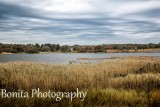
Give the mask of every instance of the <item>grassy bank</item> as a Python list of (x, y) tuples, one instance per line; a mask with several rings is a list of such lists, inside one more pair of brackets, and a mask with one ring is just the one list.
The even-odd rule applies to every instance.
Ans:
[(134, 49), (130, 50), (130, 49), (125, 50), (111, 49), (106, 50), (106, 52), (111, 53), (147, 53), (160, 52), (160, 48), (154, 48), (150, 49), (140, 49), (132, 50)]
[(83, 102), (78, 99), (74, 99), (72, 102), (66, 99), (59, 102), (49, 99), (30, 98), (28, 99), (0, 99), (0, 106), (10, 106), (7, 104), (18, 106), (47, 106), (47, 107), (51, 106), (56, 107), (56, 106), (61, 107), (71, 106), (76, 107), (84, 106), (88, 107), (97, 106), (101, 106), (105, 107), (114, 106), (120, 107), (121, 106), (153, 106), (160, 106), (160, 59), (156, 57), (125, 57), (127, 58), (122, 58), (114, 60), (105, 61), (97, 64), (83, 64), (53, 65), (43, 64), (31, 62), (18, 62), (0, 63), (0, 88), (4, 88), (10, 91), (17, 91), (18, 89), (22, 89), (28, 91), (34, 88), (39, 88), (44, 91), (49, 89), (55, 91), (75, 91), (76, 88), (79, 88), (79, 90), (88, 92), (87, 96)]

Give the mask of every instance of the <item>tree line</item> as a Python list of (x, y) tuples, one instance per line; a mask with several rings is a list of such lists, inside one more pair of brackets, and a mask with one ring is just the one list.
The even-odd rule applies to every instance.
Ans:
[(4, 44), (0, 43), (0, 53), (4, 52), (13, 53), (31, 53), (48, 52), (107, 52), (107, 50), (135, 50), (135, 51), (139, 49), (145, 49), (160, 48), (160, 43), (156, 44), (155, 43), (143, 44), (111, 44), (95, 45), (74, 45), (72, 46), (68, 45), (64, 45), (60, 46), (59, 44), (49, 44), (51, 43), (43, 44), (37, 44), (39, 43), (33, 44)]

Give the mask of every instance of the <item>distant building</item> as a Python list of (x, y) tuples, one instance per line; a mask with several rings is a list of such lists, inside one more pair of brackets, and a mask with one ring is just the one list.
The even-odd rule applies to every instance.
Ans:
[(73, 48), (69, 48), (69, 52), (73, 52)]

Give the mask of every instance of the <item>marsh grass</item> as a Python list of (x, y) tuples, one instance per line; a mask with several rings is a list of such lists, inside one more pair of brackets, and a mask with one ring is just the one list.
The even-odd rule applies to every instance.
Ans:
[[(18, 62), (0, 63), (0, 88), (4, 88), (10, 91), (17, 91), (18, 89), (22, 89), (28, 91), (34, 88), (39, 88), (44, 91), (46, 90), (61, 91), (74, 91), (77, 87), (80, 90), (88, 92), (87, 97), (83, 103), (79, 99), (75, 99), (71, 102), (65, 99), (60, 102), (55, 102), (50, 99), (46, 99), (30, 98), (26, 100), (18, 99), (14, 102), (10, 99), (5, 100), (0, 98), (1, 105), (6, 104), (9, 102), (15, 104), (26, 106), (43, 106), (64, 107), (62, 106), (80, 107), (87, 106), (85, 107), (100, 106), (107, 107), (115, 106), (119, 107), (120, 106), (148, 106), (148, 99), (147, 95), (149, 95), (149, 106), (160, 106), (160, 59), (156, 57), (125, 57), (114, 60), (104, 61), (100, 63), (96, 64), (81, 64), (53, 65), (22, 61), (23, 62)], [(40, 104), (43, 102), (45, 104)]]

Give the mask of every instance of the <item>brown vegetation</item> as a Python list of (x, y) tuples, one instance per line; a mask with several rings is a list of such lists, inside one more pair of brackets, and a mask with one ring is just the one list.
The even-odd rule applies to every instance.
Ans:
[[(61, 106), (80, 107), (87, 106), (85, 107), (100, 106), (106, 107), (113, 106), (147, 106), (147, 105), (156, 107), (160, 106), (160, 59), (157, 57), (125, 57), (115, 60), (104, 61), (100, 63), (96, 64), (81, 64), (59, 65), (52, 65), (44, 64), (29, 62), (18, 62), (0, 63), (0, 88), (4, 88), (11, 91), (15, 91), (18, 89), (22, 89), (28, 91), (34, 88), (39, 88), (45, 91), (49, 89), (56, 91), (73, 91), (77, 88), (83, 91), (88, 91), (87, 97), (83, 103), (77, 99), (71, 102), (65, 99), (60, 102), (54, 102), (50, 99), (45, 99), (31, 98), (26, 100), (18, 99), (14, 102), (10, 99), (4, 100), (0, 99), (0, 106), (7, 103), (6, 102), (14, 104), (19, 104), (22, 106), (32, 106), (30, 105), (37, 106)], [(40, 104), (42, 102), (45, 104)]]

